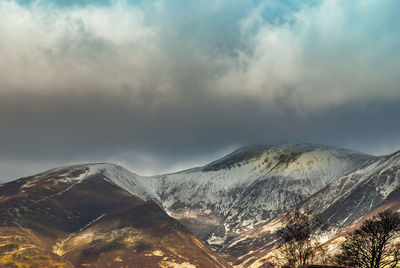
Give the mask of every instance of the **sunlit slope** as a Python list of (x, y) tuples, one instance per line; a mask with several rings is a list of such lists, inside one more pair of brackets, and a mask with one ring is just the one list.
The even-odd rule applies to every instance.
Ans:
[[(326, 250), (326, 254), (333, 252), (337, 249), (338, 243), (346, 233), (355, 229), (366, 219), (386, 209), (400, 210), (400, 151), (390, 155), (377, 158), (374, 162), (367, 163), (358, 169), (339, 178), (299, 204), (299, 208), (304, 211), (311, 211), (313, 216), (320, 219), (323, 224), (318, 235)], [(221, 252), (235, 265), (246, 267), (257, 267), (268, 259), (272, 255), (276, 240), (276, 232), (283, 224), (280, 215), (273, 220), (250, 231), (241, 233), (239, 237), (225, 246)]]
[(110, 178), (120, 167), (108, 163), (98, 165), (83, 165), (54, 169), (35, 176), (20, 179), (0, 186), (0, 256), (2, 264), (20, 267), (29, 264), (41, 267), (167, 267), (173, 266), (192, 267), (227, 267), (230, 266), (194, 236), (181, 224), (169, 216), (154, 202), (132, 194), (117, 186), (118, 183), (128, 183), (133, 190), (135, 184), (132, 180), (124, 181), (123, 176)]

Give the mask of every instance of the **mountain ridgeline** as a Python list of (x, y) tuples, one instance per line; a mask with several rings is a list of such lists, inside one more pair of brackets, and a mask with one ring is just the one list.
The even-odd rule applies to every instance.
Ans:
[(156, 197), (169, 214), (183, 223), (196, 235), (208, 244), (216, 248), (222, 248), (228, 240), (234, 239), (240, 233), (269, 220), (297, 204), (324, 187), (333, 180), (361, 166), (373, 158), (356, 152), (329, 147), (304, 144), (294, 144), (263, 147), (242, 148), (204, 167), (150, 178), (157, 195)]
[(70, 267), (231, 267), (258, 267), (268, 261), (277, 244), (275, 233), (278, 226), (282, 226), (281, 215), (295, 207), (312, 212), (314, 216), (323, 219), (325, 224), (321, 233), (327, 248), (334, 246), (337, 239), (364, 219), (386, 208), (400, 209), (400, 153), (379, 157), (339, 148), (319, 145), (297, 143), (266, 146), (245, 147), (207, 165), (175, 173), (149, 177), (139, 176), (118, 165), (110, 164), (87, 164), (58, 168), (0, 185), (0, 262), (23, 266), (27, 263), (49, 266)]

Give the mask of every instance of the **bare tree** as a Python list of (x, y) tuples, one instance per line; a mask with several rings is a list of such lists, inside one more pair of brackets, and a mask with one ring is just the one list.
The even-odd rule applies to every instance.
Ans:
[(400, 238), (400, 214), (387, 209), (371, 219), (365, 221), (360, 228), (350, 235), (347, 239), (341, 246), (341, 253), (336, 256), (336, 260), (339, 264), (355, 266), (365, 268), (393, 268), (400, 264), (400, 241), (396, 242), (397, 238)]
[(320, 225), (320, 222), (311, 218), (311, 213), (307, 212), (307, 213), (297, 210), (287, 214), (285, 220), (287, 225), (279, 230), (278, 231), (278, 236), (282, 239), (283, 243), (280, 249), (280, 253), (285, 262), (284, 267), (303, 267), (303, 266), (311, 263), (315, 256), (316, 252), (321, 245), (314, 235), (318, 225)]

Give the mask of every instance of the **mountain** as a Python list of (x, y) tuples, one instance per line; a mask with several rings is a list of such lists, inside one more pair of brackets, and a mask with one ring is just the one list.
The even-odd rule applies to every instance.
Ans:
[(267, 222), (288, 209), (304, 200), (337, 178), (358, 168), (375, 157), (352, 151), (328, 146), (298, 143), (267, 146), (248, 147), (242, 148), (208, 165), (176, 173), (157, 176), (150, 178), (151, 188), (155, 190), (153, 194), (169, 215), (178, 220), (191, 230), (196, 236), (215, 248), (221, 248), (231, 241), (236, 239), (240, 233), (253, 229), (257, 225)]
[[(376, 160), (365, 164), (360, 168), (337, 179), (298, 205), (299, 209), (305, 211), (312, 211), (312, 215), (319, 218), (324, 224), (319, 236), (328, 252), (334, 252), (345, 234), (361, 225), (364, 220), (386, 209), (400, 210), (400, 151), (390, 155), (377, 158)], [(235, 265), (243, 267), (257, 267), (268, 259), (273, 254), (273, 247), (277, 245), (275, 233), (283, 224), (280, 216), (273, 220), (250, 231), (242, 233), (237, 239), (226, 246), (222, 252), (228, 255), (228, 259)]]
[(88, 164), (53, 169), (40, 174), (0, 185), (0, 262), (17, 264), (36, 263), (40, 266), (79, 267), (83, 266), (110, 267), (114, 266), (145, 267), (226, 267), (230, 265), (221, 256), (234, 265), (257, 267), (265, 261), (276, 245), (275, 231), (282, 226), (281, 214), (296, 206), (314, 211), (315, 215), (325, 219), (324, 236), (326, 241), (334, 241), (336, 235), (389, 201), (398, 200), (397, 167), (398, 154), (382, 157), (376, 157), (349, 150), (321, 145), (298, 143), (245, 147), (207, 165), (174, 173), (149, 177), (140, 176), (114, 164)]
[[(144, 199), (140, 196), (150, 196), (152, 192), (136, 180), (137, 175), (131, 173), (121, 167), (110, 164), (94, 164), (90, 165), (80, 165), (55, 169), (33, 176), (0, 185), (0, 262), (7, 267), (155, 267), (229, 267), (228, 263), (222, 259), (187, 230), (182, 224), (170, 217), (153, 201)], [(130, 188), (130, 193), (123, 188)]]

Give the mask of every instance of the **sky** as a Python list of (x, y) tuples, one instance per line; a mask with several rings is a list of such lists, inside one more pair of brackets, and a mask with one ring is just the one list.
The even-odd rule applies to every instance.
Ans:
[(329, 0), (313, 1), (277, 0), (195, 0), (191, 1), (165, 0), (2, 0), (0, 7), (0, 181), (6, 181), (33, 174), (53, 167), (85, 162), (112, 162), (121, 164), (141, 175), (159, 174), (205, 164), (241, 146), (282, 142), (311, 142), (348, 148), (377, 155), (387, 154), (400, 149), (400, 19), (400, 0)]

